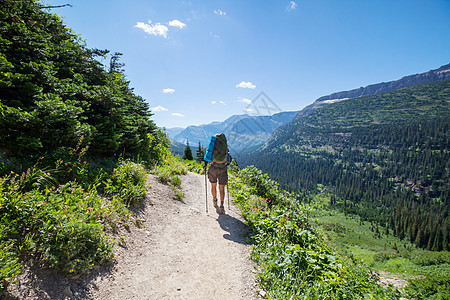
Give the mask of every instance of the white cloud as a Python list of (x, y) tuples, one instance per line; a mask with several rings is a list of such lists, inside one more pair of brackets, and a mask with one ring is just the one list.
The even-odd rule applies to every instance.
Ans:
[(226, 102), (221, 100), (217, 101), (214, 100), (210, 102), (213, 104), (219, 104), (226, 105)]
[(178, 117), (184, 117), (184, 115), (180, 113), (172, 113), (171, 116)]
[(161, 36), (167, 39), (168, 27), (159, 23), (155, 23), (154, 25), (151, 24), (151, 20), (149, 20), (147, 24), (143, 22), (137, 22), (137, 23), (134, 27), (142, 29), (145, 32), (151, 35), (157, 36)]
[(250, 82), (246, 82), (242, 81), (242, 82), (236, 85), (236, 88), (246, 88), (255, 89), (256, 87), (257, 86), (253, 84)]
[(246, 108), (242, 110), (245, 112), (249, 112), (254, 111), (250, 108)]
[(216, 39), (220, 39), (220, 36), (216, 34), (214, 34), (211, 32), (210, 31), (210, 36)]
[(185, 27), (186, 25), (187, 24), (180, 22), (182, 21), (177, 20), (173, 20), (169, 22), (169, 26), (176, 27), (181, 29)]
[(157, 106), (152, 109), (154, 112), (163, 111), (167, 111), (169, 110), (161, 106)]
[(245, 98), (243, 98), (239, 97), (239, 101), (247, 104), (252, 104), (252, 100)]
[(218, 15), (226, 15), (226, 12), (223, 11), (219, 9), (215, 10), (214, 9), (214, 13)]
[(291, 11), (296, 9), (298, 5), (299, 4), (297, 4), (293, 1), (292, 0), (287, 8), (288, 11)]
[(164, 90), (163, 88), (163, 93), (165, 94), (169, 94), (167, 93), (172, 94), (175, 92), (175, 89), (169, 88), (165, 88)]

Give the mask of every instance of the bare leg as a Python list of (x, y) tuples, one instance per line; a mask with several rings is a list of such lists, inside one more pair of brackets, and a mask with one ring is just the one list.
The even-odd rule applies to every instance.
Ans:
[(211, 193), (213, 197), (213, 198), (217, 198), (217, 191), (216, 186), (217, 188), (217, 183), (211, 183)]
[(217, 183), (211, 183), (211, 191), (213, 198), (213, 205), (216, 209), (218, 207), (217, 202), (217, 188), (216, 190)]
[(225, 185), (223, 185), (219, 184), (219, 189), (220, 195), (221, 205), (223, 206), (225, 199)]
[(219, 188), (221, 204), (219, 208), (219, 214), (224, 214), (225, 212), (224, 208), (225, 192), (225, 185), (220, 185), (219, 183)]

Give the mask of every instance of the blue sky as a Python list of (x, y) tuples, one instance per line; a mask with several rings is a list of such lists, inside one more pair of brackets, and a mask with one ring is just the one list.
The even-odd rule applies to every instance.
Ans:
[(123, 53), (122, 60), (125, 64), (125, 73), (136, 93), (146, 99), (153, 111), (156, 124), (161, 127), (183, 127), (224, 120), (232, 115), (256, 112), (249, 103), (263, 91), (282, 110), (299, 110), (321, 96), (339, 91), (352, 89), (434, 69), (450, 62), (450, 0), (310, 0), (295, 1), (229, 0), (225, 1), (149, 0), (42, 0), (46, 4), (59, 5), (69, 3), (74, 6), (51, 10), (63, 17), (63, 21), (86, 41), (88, 47)]

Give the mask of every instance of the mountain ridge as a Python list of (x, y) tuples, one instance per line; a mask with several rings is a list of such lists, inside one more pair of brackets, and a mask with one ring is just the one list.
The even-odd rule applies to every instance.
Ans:
[(329, 95), (320, 97), (315, 101), (323, 101), (339, 99), (351, 98), (355, 98), (363, 96), (383, 93), (399, 89), (410, 86), (426, 83), (450, 79), (450, 64), (446, 64), (436, 69), (421, 73), (405, 76), (398, 80), (368, 85), (368, 86), (341, 92), (333, 93)]
[(439, 81), (450, 79), (450, 64), (447, 64), (435, 69), (422, 73), (405, 76), (397, 80), (368, 85), (368, 86), (350, 90), (337, 92), (324, 96), (320, 97), (311, 104), (302, 109), (294, 118), (297, 119), (309, 115), (314, 110), (327, 105), (338, 102), (360, 97), (384, 93), (415, 85)]
[(184, 144), (189, 140), (191, 147), (196, 147), (199, 141), (204, 147), (208, 143), (210, 136), (223, 131), (227, 137), (230, 151), (235, 154), (249, 148), (252, 148), (265, 142), (273, 131), (280, 126), (290, 122), (299, 111), (288, 111), (274, 114), (270, 116), (253, 116), (244, 114), (240, 115), (234, 115), (221, 122), (216, 121), (206, 124), (195, 126), (189, 126), (179, 133), (171, 136), (170, 135), (174, 131), (166, 130), (170, 137), (176, 142)]

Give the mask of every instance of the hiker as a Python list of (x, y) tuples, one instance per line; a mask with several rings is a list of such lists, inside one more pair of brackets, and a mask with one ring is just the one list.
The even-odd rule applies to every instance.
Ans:
[(208, 178), (211, 184), (211, 192), (213, 199), (213, 204), (216, 209), (218, 208), (217, 189), (217, 182), (219, 183), (220, 205), (219, 210), (219, 214), (224, 214), (225, 212), (224, 206), (225, 194), (225, 187), (228, 181), (227, 167), (231, 160), (231, 156), (228, 149), (227, 144), (227, 140), (224, 133), (218, 133), (210, 138), (207, 150), (204, 157), (205, 163), (204, 167), (206, 171), (206, 168), (209, 161), (209, 167), (207, 174), (208, 174)]

